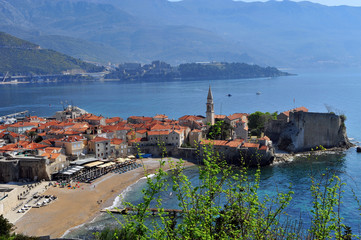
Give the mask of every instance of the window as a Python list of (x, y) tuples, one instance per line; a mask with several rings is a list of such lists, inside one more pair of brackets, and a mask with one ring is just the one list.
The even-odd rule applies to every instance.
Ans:
[(99, 147), (99, 144), (96, 145)]

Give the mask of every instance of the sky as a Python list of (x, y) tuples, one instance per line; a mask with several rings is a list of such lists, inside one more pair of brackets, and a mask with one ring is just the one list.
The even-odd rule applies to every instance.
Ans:
[[(312, 2), (319, 3), (324, 5), (333, 6), (345, 5), (354, 6), (361, 6), (361, 0), (309, 0), (307, 1)], [(252, 2), (259, 1), (264, 2), (268, 0), (243, 0), (241, 1), (248, 2)], [(305, 0), (291, 0), (297, 2), (303, 1)]]
[[(338, 6), (342, 5), (355, 6), (361, 6), (361, 0), (306, 0), (310, 2), (318, 3), (329, 6)], [(249, 2), (256, 2), (254, 1), (265, 2), (269, 0), (242, 0), (240, 1)], [(291, 0), (297, 2), (303, 1), (305, 0)], [(168, 0), (171, 1), (181, 1), (179, 0)]]

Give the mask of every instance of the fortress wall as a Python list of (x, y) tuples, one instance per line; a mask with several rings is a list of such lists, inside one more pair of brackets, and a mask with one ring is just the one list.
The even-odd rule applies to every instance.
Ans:
[(0, 182), (4, 182), (4, 183), (12, 181), (17, 181), (19, 178), (19, 172), (18, 161), (14, 160), (11, 161), (7, 160), (2, 160), (4, 161), (0, 161)]
[(282, 120), (270, 120), (272, 121), (268, 121), (265, 126), (265, 135), (269, 137), (273, 142), (278, 142), (280, 136), (287, 123), (286, 121)]
[(47, 160), (45, 159), (37, 159), (31, 160), (25, 159), (19, 161), (19, 177), (21, 178), (30, 179), (36, 181), (44, 179), (45, 180), (50, 180), (50, 175), (47, 171)]
[(343, 137), (339, 135), (343, 132), (340, 131), (341, 125), (341, 121), (340, 117), (334, 114), (322, 113), (299, 112), (295, 112), (290, 114), (290, 122), (292, 122), (298, 130), (298, 132), (294, 138), (295, 141), (293, 143), (295, 147), (296, 151), (308, 150), (317, 146), (321, 145), (327, 148), (332, 147), (338, 146), (341, 138)]

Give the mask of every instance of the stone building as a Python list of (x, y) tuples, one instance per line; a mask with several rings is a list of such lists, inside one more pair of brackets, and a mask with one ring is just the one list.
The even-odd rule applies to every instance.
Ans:
[(110, 142), (112, 142), (108, 139), (100, 137), (95, 137), (94, 139), (90, 140), (88, 144), (89, 146), (89, 152), (91, 153), (95, 153), (95, 156), (98, 158), (107, 159), (111, 154), (111, 149)]

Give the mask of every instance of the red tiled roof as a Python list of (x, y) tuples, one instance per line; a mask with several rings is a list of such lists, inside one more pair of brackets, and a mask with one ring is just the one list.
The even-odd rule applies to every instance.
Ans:
[(142, 134), (146, 133), (148, 131), (145, 129), (140, 130), (136, 131), (137, 133)]
[(151, 121), (154, 120), (150, 117), (138, 116), (130, 116), (129, 119), (138, 120), (147, 121)]
[(47, 153), (53, 153), (55, 151), (56, 152), (61, 151), (62, 148), (56, 147), (47, 147), (43, 150)]
[(240, 119), (244, 116), (248, 116), (248, 114), (244, 113), (235, 113), (233, 114), (228, 116), (228, 119), (232, 121), (238, 119)]
[(188, 121), (197, 121), (202, 120), (202, 118), (197, 116), (191, 115), (186, 115), (180, 118), (179, 119), (179, 120)]
[(115, 138), (111, 139), (111, 144), (119, 145), (119, 144), (123, 143), (123, 140), (121, 139), (120, 139)]
[(289, 113), (292, 112), (308, 112), (308, 109), (302, 106), (302, 107), (295, 108), (281, 113), (285, 115), (288, 117), (289, 117)]
[(149, 131), (147, 132), (148, 136), (157, 135), (169, 135), (169, 131)]
[(43, 153), (44, 154), (40, 155), (46, 157), (51, 160), (55, 160), (62, 154), (60, 153)]
[(65, 142), (76, 142), (85, 140), (84, 137), (83, 137), (79, 135), (74, 135), (76, 136), (71, 136), (65, 137), (61, 139), (56, 140), (56, 141)]
[(112, 123), (119, 122), (120, 121), (120, 117), (112, 117), (114, 118), (110, 118), (105, 120), (106, 124), (111, 124)]
[(266, 146), (262, 146), (258, 149), (261, 150), (267, 151), (268, 149), (268, 147)]
[(203, 140), (202, 139), (201, 144), (208, 144), (216, 146), (225, 146), (229, 147), (236, 148), (241, 145), (242, 141), (240, 140), (229, 140), (231, 141), (223, 140)]
[(247, 143), (247, 142), (243, 144), (243, 147), (250, 148), (257, 148), (258, 149), (260, 145), (261, 144), (251, 143)]
[(32, 150), (38, 149), (42, 149), (47, 147), (49, 146), (41, 144), (35, 143), (34, 142), (29, 144), (25, 147), (23, 148), (27, 149)]
[(109, 139), (97, 136), (96, 138), (95, 136), (95, 138), (90, 141), (92, 142), (98, 142), (109, 141)]
[(91, 116), (87, 116), (83, 118), (84, 120), (93, 121), (99, 121), (105, 117), (100, 116), (92, 115)]
[(157, 119), (155, 118), (161, 119), (165, 119), (169, 117), (163, 114), (159, 114), (153, 117), (153, 119)]
[(130, 142), (128, 143), (136, 143), (142, 141), (142, 138), (136, 138), (128, 141)]
[(151, 126), (151, 131), (160, 130), (171, 130), (172, 128), (172, 126), (166, 125), (157, 124), (155, 125), (152, 127)]
[(37, 123), (25, 122), (19, 122), (15, 123), (9, 126), (10, 127), (18, 128), (25, 127), (37, 126), (36, 127), (39, 125)]

